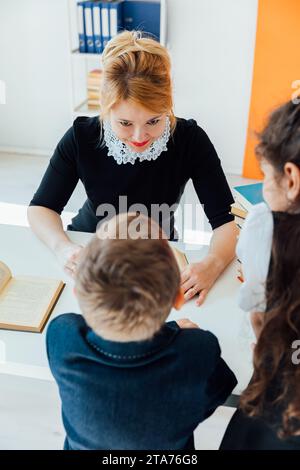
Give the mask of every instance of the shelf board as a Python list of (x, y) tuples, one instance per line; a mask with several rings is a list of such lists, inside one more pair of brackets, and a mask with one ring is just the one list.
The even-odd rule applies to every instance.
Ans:
[(75, 108), (73, 111), (73, 115), (77, 117), (78, 116), (90, 116), (88, 117), (98, 116), (99, 114), (99, 110), (90, 108), (88, 108), (87, 101), (88, 100), (86, 100)]
[(88, 58), (100, 58), (101, 60), (102, 54), (100, 53), (82, 53), (77, 49), (73, 50), (72, 49), (71, 54), (72, 56)]

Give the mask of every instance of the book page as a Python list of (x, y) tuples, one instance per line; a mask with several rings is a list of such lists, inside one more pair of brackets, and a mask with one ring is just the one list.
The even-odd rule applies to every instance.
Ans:
[(185, 254), (176, 248), (172, 246), (171, 247), (171, 248), (178, 264), (180, 271), (181, 271), (188, 265), (188, 261)]
[(7, 324), (12, 324), (17, 326), (38, 327), (47, 310), (50, 303), (60, 283), (56, 280), (25, 277), (19, 277), (11, 280), (0, 295), (0, 323)]
[(0, 261), (0, 291), (2, 290), (12, 276), (11, 272), (6, 264)]

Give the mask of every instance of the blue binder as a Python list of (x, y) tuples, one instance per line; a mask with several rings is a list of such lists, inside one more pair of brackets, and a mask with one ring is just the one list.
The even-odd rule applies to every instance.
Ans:
[(110, 23), (109, 33), (110, 39), (118, 34), (123, 28), (123, 5), (124, 1), (122, 0), (113, 0), (113, 1), (109, 3), (109, 25)]
[(95, 51), (94, 44), (93, 23), (93, 6), (94, 2), (90, 1), (86, 1), (84, 5), (85, 22), (86, 38), (87, 52), (90, 53), (94, 53)]
[(149, 1), (129, 0), (125, 0), (123, 6), (123, 14), (124, 28), (128, 30), (140, 30), (149, 33), (155, 37), (159, 42), (160, 38), (160, 1)]
[(78, 27), (79, 47), (79, 52), (84, 53), (87, 51), (86, 46), (86, 36), (85, 25), (84, 10), (85, 2), (81, 1), (83, 2), (77, 2), (77, 15)]
[(101, 1), (101, 21), (102, 41), (102, 45), (103, 49), (105, 48), (110, 38), (110, 7), (109, 2), (105, 1)]
[(101, 13), (101, 1), (95, 1), (93, 5), (93, 26), (94, 40), (94, 44), (95, 52), (98, 53), (102, 53), (103, 49), (102, 34)]

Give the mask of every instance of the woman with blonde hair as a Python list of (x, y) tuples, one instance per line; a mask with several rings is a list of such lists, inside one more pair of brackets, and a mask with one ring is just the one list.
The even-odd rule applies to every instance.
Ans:
[[(148, 215), (154, 217), (152, 211), (153, 206), (171, 208), (166, 218), (169, 225), (168, 237), (173, 240), (176, 236), (174, 229), (174, 208), (179, 202), (187, 181), (192, 179), (196, 192), (213, 229), (213, 234), (208, 255), (200, 262), (189, 265), (182, 274), (182, 285), (186, 301), (198, 294), (197, 304), (202, 303), (209, 289), (234, 256), (236, 240), (236, 230), (233, 218), (229, 213), (233, 199), (216, 152), (208, 137), (195, 121), (176, 118), (173, 111), (173, 104), (170, 57), (165, 47), (156, 41), (137, 32), (126, 31), (111, 39), (103, 53), (103, 76), (100, 105), (101, 117), (78, 117), (58, 144), (43, 178), (30, 204), (28, 211), (29, 222), (34, 232), (58, 257), (67, 272), (73, 276), (81, 247), (72, 242), (64, 231), (60, 215), (71, 196), (80, 178), (87, 194), (87, 200), (68, 228), (70, 230), (93, 232), (105, 217), (105, 206), (114, 207), (117, 214), (141, 206), (146, 208)], [(120, 207), (120, 196), (126, 196), (127, 207)], [(159, 223), (165, 223), (164, 216), (159, 214)]]

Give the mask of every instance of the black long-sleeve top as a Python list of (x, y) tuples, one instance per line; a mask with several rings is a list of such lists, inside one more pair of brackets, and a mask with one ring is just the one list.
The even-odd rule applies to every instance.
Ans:
[[(95, 232), (97, 225), (106, 215), (97, 216), (96, 212), (100, 204), (111, 204), (119, 214), (119, 195), (127, 196), (127, 208), (136, 203), (144, 204), (151, 216), (151, 204), (167, 204), (171, 206), (179, 203), (187, 181), (191, 178), (200, 201), (213, 229), (233, 220), (229, 207), (234, 201), (215, 149), (205, 132), (192, 120), (178, 119), (176, 128), (167, 145), (167, 151), (162, 152), (156, 160), (128, 163), (119, 165), (112, 156), (107, 156), (108, 148), (100, 142), (100, 126), (98, 117), (80, 117), (75, 120), (72, 126), (58, 143), (44, 176), (30, 204), (32, 206), (43, 206), (51, 209), (60, 214), (70, 198), (79, 180), (83, 183), (87, 196), (87, 200), (68, 228), (77, 231)], [(171, 226), (173, 226), (173, 218), (171, 214)], [(171, 228), (171, 239), (174, 234)]]

